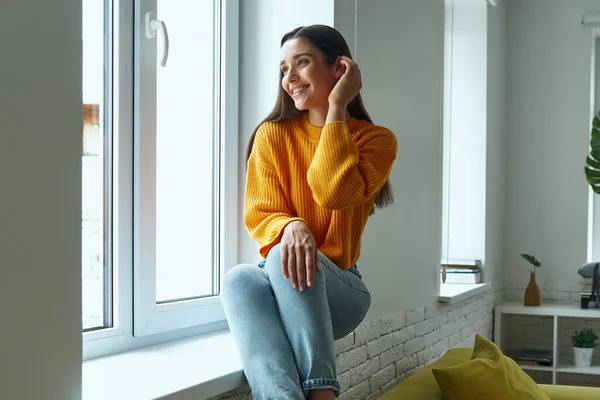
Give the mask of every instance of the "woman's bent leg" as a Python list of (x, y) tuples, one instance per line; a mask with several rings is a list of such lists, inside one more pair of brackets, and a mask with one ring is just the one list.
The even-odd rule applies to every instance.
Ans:
[(336, 372), (333, 333), (326, 288), (326, 275), (322, 272), (316, 272), (312, 287), (308, 287), (302, 292), (292, 287), (291, 282), (282, 275), (280, 246), (276, 245), (269, 252), (266, 259), (265, 270), (271, 284), (286, 333), (294, 353), (303, 391), (306, 396), (311, 390), (320, 390), (331, 389), (339, 393), (339, 383), (336, 376)]
[(353, 331), (363, 319), (370, 307), (371, 299), (369, 292), (355, 267), (348, 270), (342, 270), (323, 254), (319, 253), (319, 261), (320, 272), (315, 273), (314, 284), (302, 292), (292, 287), (290, 281), (284, 277), (281, 268), (281, 258), (279, 244), (272, 248), (267, 256), (265, 270), (272, 286), (286, 332), (295, 355), (304, 394), (329, 388), (339, 393), (339, 384), (336, 378), (334, 339), (340, 339)]
[(236, 266), (223, 277), (222, 300), (230, 328), (236, 342), (240, 355), (244, 372), (248, 380), (254, 400), (278, 400), (282, 399), (297, 400), (305, 398), (300, 387), (300, 380), (290, 343), (284, 330), (271, 285), (263, 270), (255, 266), (246, 264)]

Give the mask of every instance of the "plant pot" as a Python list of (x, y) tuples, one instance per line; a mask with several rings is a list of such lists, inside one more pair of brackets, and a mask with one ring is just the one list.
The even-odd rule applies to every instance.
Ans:
[(574, 357), (574, 362), (576, 367), (590, 367), (591, 365), (594, 348), (585, 348), (573, 347)]
[(528, 285), (525, 290), (524, 301), (524, 306), (541, 306), (541, 297), (540, 290), (535, 280), (535, 274), (530, 272), (530, 280)]

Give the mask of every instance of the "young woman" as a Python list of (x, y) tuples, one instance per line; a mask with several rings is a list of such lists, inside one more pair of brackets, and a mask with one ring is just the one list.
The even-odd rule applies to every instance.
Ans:
[(370, 295), (356, 267), (360, 252), (361, 235), (368, 218), (376, 208), (392, 203), (392, 193), (387, 180), (397, 153), (397, 139), (391, 130), (372, 124), (360, 98), (361, 76), (358, 66), (352, 61), (349, 49), (343, 37), (333, 28), (320, 24), (296, 29), (284, 36), (281, 42), (280, 86), (274, 111), (256, 128), (248, 144), (244, 221), (251, 236), (258, 242), (263, 260), (257, 265), (238, 265), (225, 275), (222, 290), (223, 303), (231, 330), (238, 347), (246, 377), (256, 400), (334, 399), (339, 392), (335, 362), (334, 341), (352, 332), (364, 318), (370, 306)]

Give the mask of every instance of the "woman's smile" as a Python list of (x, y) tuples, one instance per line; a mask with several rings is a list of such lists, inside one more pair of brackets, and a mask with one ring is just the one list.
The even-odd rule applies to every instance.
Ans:
[(295, 96), (302, 92), (310, 86), (311, 85), (295, 85), (291, 87), (290, 91), (294, 97)]

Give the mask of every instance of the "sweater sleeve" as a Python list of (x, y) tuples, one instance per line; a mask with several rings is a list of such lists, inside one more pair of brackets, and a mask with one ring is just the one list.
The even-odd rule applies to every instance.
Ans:
[(365, 138), (358, 144), (354, 142), (346, 124), (340, 121), (336, 121), (328, 124), (323, 128), (318, 146), (314, 157), (308, 170), (307, 179), (313, 193), (314, 200), (321, 205), (329, 209), (336, 210), (347, 208), (361, 204), (368, 200), (382, 188), (390, 173), (397, 154), (397, 140), (394, 134), (386, 128), (373, 126), (372, 131), (365, 133)]
[(303, 219), (293, 216), (289, 209), (280, 184), (278, 175), (273, 165), (270, 152), (263, 133), (260, 128), (256, 136), (251, 155), (248, 161), (246, 185), (244, 203), (244, 222), (249, 233), (253, 239), (257, 241), (260, 246), (260, 255), (265, 256), (271, 248), (280, 241), (283, 234), (283, 230), (290, 222)]

